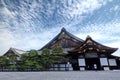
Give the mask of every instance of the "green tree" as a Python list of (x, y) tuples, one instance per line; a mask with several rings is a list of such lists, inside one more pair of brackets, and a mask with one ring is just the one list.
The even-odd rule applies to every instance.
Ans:
[(26, 70), (24, 69), (29, 69), (33, 70), (34, 69), (41, 69), (40, 61), (40, 57), (37, 50), (30, 50), (30, 52), (28, 53), (22, 54), (20, 59), (22, 63), (23, 64), (19, 66), (21, 66), (21, 69)]
[(43, 49), (40, 60), (41, 66), (42, 64), (43, 69), (49, 69), (52, 64), (53, 64), (53, 60), (51, 54), (50, 55), (50, 50), (46, 48), (44, 49)]
[(41, 56), (41, 63), (45, 70), (46, 70), (50, 68), (52, 64), (58, 64), (64, 61), (65, 57), (65, 55), (63, 53), (63, 48), (60, 46), (58, 46), (54, 47), (51, 51), (50, 53), (50, 50), (46, 48), (44, 49), (43, 50)]
[(37, 68), (37, 67), (39, 64), (39, 58), (38, 51), (36, 50), (31, 50), (29, 54), (29, 63), (30, 61), (29, 66), (30, 64), (32, 68)]
[(9, 60), (8, 58), (10, 66), (9, 67), (14, 70), (15, 68), (16, 70), (17, 62), (17, 55), (16, 54), (12, 54), (8, 56)]
[(18, 69), (23, 71), (23, 70), (27, 69), (26, 63), (26, 59), (27, 61), (29, 56), (28, 57), (28, 53), (23, 53), (25, 54), (21, 54), (20, 60), (18, 62)]
[(62, 46), (57, 46), (53, 48), (52, 51), (53, 54), (57, 54), (58, 55), (59, 54), (63, 54), (63, 50)]
[(0, 67), (1, 69), (6, 68), (7, 68), (9, 64), (8, 60), (6, 56), (0, 56)]
[(55, 61), (53, 62), (58, 64), (65, 61), (66, 57), (65, 59), (65, 53), (64, 55), (62, 46), (57, 46), (53, 48), (52, 51), (52, 55), (54, 60)]

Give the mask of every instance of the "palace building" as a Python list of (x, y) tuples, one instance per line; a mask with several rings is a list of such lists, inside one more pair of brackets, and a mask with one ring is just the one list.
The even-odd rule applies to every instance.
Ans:
[(16, 55), (16, 57), (19, 61), (19, 59), (21, 55), (21, 54), (26, 53), (28, 52), (26, 51), (24, 51), (19, 49), (13, 48), (12, 47), (2, 56), (7, 56), (8, 57), (12, 55)]
[[(67, 67), (70, 70), (109, 70), (120, 69), (120, 57), (112, 55), (117, 49), (118, 51), (118, 48), (114, 48), (106, 46), (94, 40), (89, 36), (87, 36), (86, 40), (83, 40), (75, 36), (67, 31), (66, 30), (65, 28), (62, 28), (60, 33), (44, 46), (40, 49), (38, 51), (40, 55), (42, 51), (45, 48), (52, 49), (57, 46), (61, 46), (63, 48), (63, 52), (68, 60), (68, 62), (67, 63), (53, 64), (51, 68), (49, 69), (52, 70), (66, 70)], [(11, 48), (3, 55), (8, 56), (11, 54), (16, 54), (18, 59), (19, 59), (20, 55), (20, 54), (25, 53), (27, 53), (27, 51), (25, 51), (13, 48)]]
[[(120, 58), (116, 56), (111, 55), (119, 48), (112, 48), (101, 44), (95, 41), (89, 36), (88, 35), (85, 41), (73, 35), (67, 31), (66, 32), (65, 28), (62, 28), (61, 32), (47, 44), (40, 49), (39, 51), (40, 51), (45, 48), (47, 48), (51, 49), (56, 46), (62, 46), (64, 50), (64, 52), (69, 60), (69, 64), (70, 70), (108, 70), (119, 69), (120, 67)], [(57, 65), (54, 65), (55, 70), (60, 70), (62, 69), (58, 69), (61, 68), (60, 66), (64, 67), (68, 65), (65, 64), (61, 64)]]

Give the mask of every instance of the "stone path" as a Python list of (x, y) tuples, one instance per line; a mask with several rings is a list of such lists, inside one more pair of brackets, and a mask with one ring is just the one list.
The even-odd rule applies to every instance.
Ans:
[(64, 71), (62, 72), (0, 72), (0, 80), (120, 80), (120, 71)]

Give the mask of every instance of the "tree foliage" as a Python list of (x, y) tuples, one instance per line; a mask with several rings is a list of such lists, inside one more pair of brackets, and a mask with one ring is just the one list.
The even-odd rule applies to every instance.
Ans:
[(52, 49), (51, 50), (47, 48), (43, 49), (41, 53), (36, 50), (30, 50), (29, 52), (22, 54), (21, 55), (19, 60), (17, 59), (17, 55), (13, 54), (8, 56), (8, 59), (7, 56), (0, 56), (0, 68), (3, 68), (7, 66), (9, 68), (14, 69), (14, 68), (19, 70), (23, 70), (22, 71), (30, 69), (31, 70), (48, 70), (51, 66), (53, 64), (59, 63), (63, 61), (64, 61), (65, 57), (65, 55), (63, 53), (63, 48), (61, 46), (57, 46)]
[(62, 54), (63, 53), (63, 49), (62, 46), (57, 46), (53, 48), (52, 51), (53, 54)]
[(44, 48), (41, 54), (41, 65), (42, 65), (44, 69), (48, 69), (53, 63), (53, 59), (49, 49), (45, 48), (45, 50)]
[(4, 68), (8, 66), (8, 60), (6, 56), (0, 56), (0, 68)]
[(35, 50), (31, 50), (29, 51), (31, 52), (27, 53), (21, 55), (21, 59), (20, 59), (22, 63), (21, 68), (24, 69), (40, 69), (41, 67), (40, 62), (39, 64), (40, 59), (39, 61), (40, 57), (38, 53), (39, 52)]

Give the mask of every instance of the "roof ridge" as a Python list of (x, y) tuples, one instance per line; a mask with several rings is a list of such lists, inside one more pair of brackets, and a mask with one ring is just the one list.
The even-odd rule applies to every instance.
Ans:
[(40, 49), (38, 50), (42, 50), (44, 48), (48, 48), (46, 47), (50, 45), (49, 44), (60, 36), (63, 32), (69, 36), (70, 37), (77, 40), (77, 41), (81, 42), (85, 41), (81, 39), (70, 33), (63, 27), (60, 32), (61, 33), (57, 33), (59, 34), (57, 35), (50, 41), (44, 46)]
[[(85, 41), (79, 47), (77, 47), (74, 49), (72, 50), (71, 51), (75, 51), (79, 49), (82, 49), (82, 48), (79, 48), (83, 46), (86, 46), (86, 44), (88, 44), (91, 43), (92, 40), (92, 43), (95, 43), (95, 44), (91, 44), (94, 45), (96, 47), (102, 50), (106, 49), (106, 50), (111, 50), (111, 52), (110, 53), (112, 54), (113, 52), (115, 52), (118, 48), (113, 48), (113, 47), (110, 47), (100, 43), (101, 43), (97, 42), (91, 38), (90, 36), (87, 36)], [(90, 40), (90, 42), (88, 42)], [(100, 46), (102, 46), (102, 48)], [(85, 44), (85, 45), (84, 44)], [(98, 46), (97, 45), (98, 45)], [(90, 46), (91, 47), (91, 46)], [(70, 52), (70, 51), (69, 52)]]
[(12, 49), (22, 51), (26, 52), (26, 51), (16, 48), (10, 47), (10, 49)]
[(60, 30), (62, 31), (66, 31), (66, 29), (64, 27)]
[(67, 31), (65, 31), (69, 34), (68, 35), (76, 39), (81, 41), (81, 42), (85, 41), (80, 38), (74, 35)]
[(19, 49), (12, 48), (11, 49), (15, 54), (20, 55), (16, 50), (17, 50)]
[(99, 45), (100, 45), (107, 48), (112, 48), (114, 47), (110, 47), (100, 43), (94, 40), (90, 37), (90, 36), (85, 39), (88, 40), (86, 39), (91, 39), (91, 40)]

